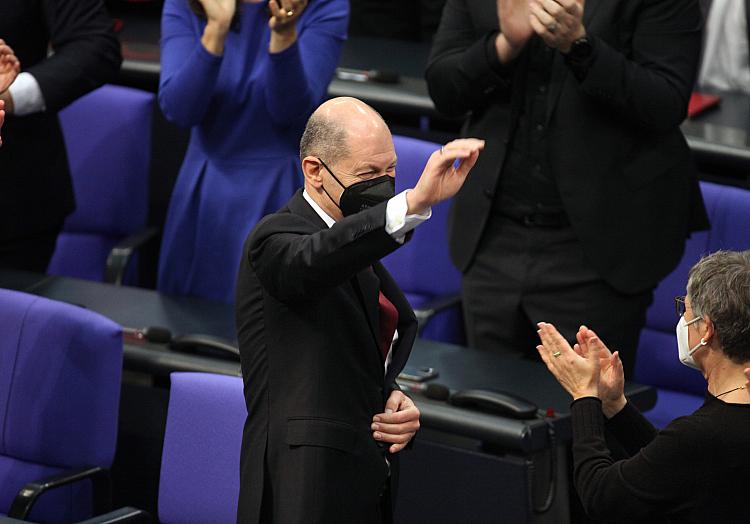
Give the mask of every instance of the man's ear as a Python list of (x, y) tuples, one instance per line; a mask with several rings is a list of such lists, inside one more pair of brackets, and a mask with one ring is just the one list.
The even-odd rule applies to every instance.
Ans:
[(316, 157), (308, 156), (302, 160), (302, 170), (306, 184), (310, 184), (313, 188), (318, 188), (322, 187), (322, 172), (321, 174), (322, 164)]
[(710, 343), (715, 334), (715, 329), (712, 319), (707, 315), (703, 315), (703, 320), (702, 324), (705, 326), (705, 330), (702, 334), (702, 339)]

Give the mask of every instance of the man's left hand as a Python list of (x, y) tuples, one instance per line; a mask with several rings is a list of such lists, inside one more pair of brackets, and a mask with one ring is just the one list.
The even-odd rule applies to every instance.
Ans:
[(586, 30), (583, 24), (584, 0), (530, 0), (530, 22), (533, 29), (544, 41), (547, 45), (565, 54), (569, 52), (573, 43), (586, 36)]
[(411, 399), (399, 390), (393, 390), (390, 395), (385, 406), (385, 412), (374, 416), (372, 426), (374, 440), (393, 444), (389, 448), (390, 453), (396, 453), (402, 450), (411, 440), (420, 426), (419, 420), (420, 412)]

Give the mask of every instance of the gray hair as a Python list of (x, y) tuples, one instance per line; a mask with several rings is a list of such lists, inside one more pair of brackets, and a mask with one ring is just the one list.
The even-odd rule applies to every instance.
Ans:
[(750, 251), (719, 251), (704, 257), (690, 269), (687, 291), (695, 315), (708, 315), (713, 323), (717, 338), (722, 350), (730, 360), (738, 364), (750, 361)]
[(325, 163), (329, 164), (337, 162), (341, 158), (348, 156), (349, 150), (347, 141), (348, 135), (346, 129), (339, 123), (328, 119), (320, 115), (313, 114), (310, 118), (307, 123), (300, 142), (300, 161), (309, 156), (314, 156), (322, 159)]

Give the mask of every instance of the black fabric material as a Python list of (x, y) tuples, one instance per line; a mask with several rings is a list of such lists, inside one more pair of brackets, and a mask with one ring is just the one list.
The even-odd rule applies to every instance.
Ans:
[[(0, 241), (32, 237), (62, 224), (64, 217), (74, 209), (74, 199), (67, 158), (57, 114), (59, 110), (84, 94), (115, 78), (121, 62), (120, 46), (112, 30), (112, 23), (101, 0), (3, 0), (0, 4), (0, 35), (14, 50), (20, 61), (22, 70), (32, 74), (40, 86), (46, 105), (46, 112), (20, 117), (8, 114), (2, 130), (3, 144), (0, 150)], [(48, 58), (47, 53), (50, 45), (55, 54)]]
[[(545, 124), (547, 159), (564, 208), (593, 270), (618, 292), (634, 294), (648, 291), (678, 264), (688, 231), (705, 228), (708, 224), (690, 151), (678, 125), (684, 120), (697, 71), (702, 22), (698, 0), (586, 0), (584, 20), (590, 38), (595, 41), (596, 55), (582, 83), (577, 80), (560, 53), (555, 52), (551, 68)], [(517, 130), (528, 90), (529, 47), (510, 66), (500, 67), (490, 51), (498, 28), (496, 3), (479, 0), (448, 0), (434, 43), (426, 74), (429, 91), (439, 111), (457, 116), (471, 112), (462, 134), (486, 139), (486, 146), (464, 187), (455, 198), (450, 223), (450, 249), (453, 262), (465, 272), (475, 260), (501, 187), (501, 170)]]
[(642, 443), (629, 459), (618, 461), (613, 460), (603, 438), (604, 421), (599, 400), (592, 398), (580, 399), (571, 405), (573, 432), (573, 449), (576, 486), (588, 514), (601, 519), (628, 519), (632, 522), (708, 523), (747, 523), (747, 511), (743, 502), (746, 497), (746, 470), (750, 460), (750, 448), (747, 444), (747, 436), (750, 431), (750, 405), (725, 403), (707, 394), (705, 404), (690, 416), (678, 418), (659, 433), (630, 405), (610, 421), (608, 427), (621, 442)]
[(3, 241), (0, 240), (0, 268), (30, 271), (38, 273), (45, 273), (55, 249), (58, 233), (62, 226), (61, 224), (48, 231), (26, 237)]
[[(271, 522), (352, 523), (382, 523), (380, 494), (389, 474), (385, 459), (387, 449), (374, 441), (370, 427), (373, 415), (383, 412), (385, 401), (395, 387), (395, 378), (407, 361), (416, 333), (416, 319), (407, 301), (378, 259), (400, 247), (385, 231), (386, 202), (343, 219), (328, 229), (299, 191), (284, 209), (262, 220), (248, 238), (238, 280), (236, 304), (238, 335), (248, 414), (242, 445), (238, 523)], [(378, 293), (381, 289), (399, 313), (399, 339), (393, 350), (391, 364), (385, 377), (383, 357), (378, 344)], [(397, 484), (398, 455), (389, 455), (392, 483)]]
[(572, 227), (551, 228), (528, 227), (506, 217), (494, 216), (490, 221), (474, 262), (463, 278), (463, 307), (470, 347), (538, 359), (535, 347), (539, 342), (535, 325), (541, 321), (553, 323), (569, 341), (574, 342), (577, 330), (582, 323), (595, 330), (612, 350), (619, 350), (627, 373), (632, 372), (641, 325), (645, 322), (645, 313), (652, 300), (652, 290), (636, 294), (620, 293), (601, 278), (588, 261)]

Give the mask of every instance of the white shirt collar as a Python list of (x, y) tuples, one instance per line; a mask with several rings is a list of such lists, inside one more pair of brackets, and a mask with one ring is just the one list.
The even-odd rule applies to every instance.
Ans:
[(327, 214), (312, 198), (304, 189), (303, 191), (303, 196), (309, 204), (318, 215), (326, 224), (330, 228), (336, 221)]

